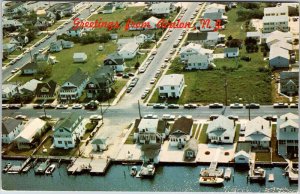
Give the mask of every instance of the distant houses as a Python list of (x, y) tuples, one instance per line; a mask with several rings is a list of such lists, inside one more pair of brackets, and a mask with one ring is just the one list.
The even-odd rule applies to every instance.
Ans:
[(63, 49), (72, 48), (74, 45), (74, 43), (70, 41), (61, 40), (57, 40), (57, 41), (51, 43), (50, 46), (49, 51), (52, 52), (58, 52), (62, 50)]
[(181, 95), (183, 91), (185, 84), (184, 79), (184, 75), (180, 74), (171, 74), (167, 75), (163, 75), (163, 76), (159, 82), (158, 85), (159, 96), (162, 98), (179, 98)]
[(225, 35), (219, 34), (219, 32), (190, 32), (189, 34), (188, 32), (187, 41), (190, 43), (194, 43), (203, 45), (205, 47), (213, 47), (218, 43), (224, 41)]

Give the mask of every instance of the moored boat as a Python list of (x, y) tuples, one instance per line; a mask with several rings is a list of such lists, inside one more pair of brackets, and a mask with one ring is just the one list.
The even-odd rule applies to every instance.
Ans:
[(155, 168), (153, 164), (143, 164), (141, 168), (140, 173), (139, 173), (141, 178), (150, 178), (154, 177), (155, 172)]
[(266, 172), (263, 168), (259, 167), (258, 167), (254, 169), (250, 169), (249, 172), (249, 174), (250, 180), (257, 181), (265, 181), (266, 176)]
[(200, 177), (199, 179), (199, 183), (205, 185), (218, 185), (223, 184), (224, 180), (223, 178), (215, 177)]
[(35, 174), (44, 174), (46, 169), (47, 169), (50, 164), (49, 159), (39, 165), (38, 168), (35, 169)]
[(137, 166), (133, 166), (131, 169), (130, 174), (132, 176), (136, 176), (137, 172)]
[(46, 169), (45, 174), (47, 175), (51, 175), (55, 169), (56, 167), (56, 165), (55, 164), (52, 164)]
[(224, 179), (230, 179), (231, 177), (231, 169), (230, 168), (226, 168), (224, 175)]

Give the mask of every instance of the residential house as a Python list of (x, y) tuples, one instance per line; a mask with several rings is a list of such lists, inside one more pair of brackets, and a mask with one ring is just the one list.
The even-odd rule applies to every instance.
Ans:
[(116, 9), (122, 9), (126, 7), (127, 7), (127, 2), (115, 2), (115, 5)]
[(191, 43), (195, 43), (203, 45), (206, 47), (214, 47), (217, 43), (225, 41), (224, 40), (225, 36), (221, 34), (218, 33), (220, 32), (190, 32), (187, 37), (187, 41)]
[(215, 9), (211, 8), (206, 10), (205, 11), (202, 16), (203, 19), (209, 19), (215, 21), (219, 20), (223, 21), (227, 21), (227, 19), (228, 17), (224, 15), (222, 11), (218, 9)]
[(259, 45), (261, 43), (262, 33), (258, 31), (250, 31), (252, 32), (247, 32), (246, 37), (249, 38), (255, 39)]
[(74, 4), (70, 2), (71, 3), (59, 3), (52, 5), (48, 10), (47, 8), (47, 12), (53, 12), (54, 14), (58, 14), (62, 17), (69, 15), (71, 15), (73, 12), (74, 14), (75, 8)]
[(298, 95), (299, 87), (299, 71), (284, 71), (280, 72), (280, 92), (289, 96), (293, 96)]
[(138, 119), (135, 121), (134, 130), (134, 139), (140, 144), (151, 144), (162, 143), (163, 141), (169, 133), (169, 124), (165, 121), (157, 119), (141, 118), (143, 119)]
[(9, 43), (11, 44), (15, 44), (17, 46), (22, 46), (22, 47), (26, 45), (29, 41), (28, 37), (24, 35), (17, 35), (19, 36), (15, 36), (11, 38)]
[(270, 46), (270, 50), (271, 50), (276, 47), (280, 47), (281, 48), (289, 51), (289, 52), (293, 50), (293, 48), (292, 44), (282, 41), (278, 41), (280, 42), (277, 42), (273, 44)]
[(74, 113), (72, 114), (71, 114), (63, 120), (56, 125), (54, 127), (53, 139), (53, 143), (55, 148), (63, 148), (65, 149), (74, 148), (83, 135), (84, 135), (85, 129), (82, 116), (79, 116)]
[(214, 64), (211, 64), (211, 59), (208, 55), (196, 54), (195, 54), (193, 55), (188, 56), (187, 62), (185, 64), (185, 69), (188, 70), (201, 70), (208, 69), (210, 65), (211, 66)]
[(276, 30), (283, 31), (281, 32), (285, 32), (289, 31), (289, 27), (288, 25), (289, 21), (289, 17), (287, 16), (282, 15), (280, 16), (264, 16), (263, 19), (263, 33), (267, 33), (272, 32)]
[(117, 47), (119, 51), (123, 46), (124, 46), (129, 43), (135, 42), (136, 44), (136, 40), (134, 36), (133, 38), (121, 38), (117, 40)]
[(24, 3), (22, 2), (13, 2), (11, 5), (5, 8), (4, 9), (4, 14), (6, 15), (8, 15), (13, 14), (11, 15), (19, 14), (21, 12), (27, 11), (26, 10), (24, 6)]
[(77, 28), (71, 27), (67, 32), (66, 34), (69, 36), (74, 37), (82, 37), (84, 30), (84, 28), (82, 27), (75, 27)]
[(14, 44), (3, 44), (3, 52), (5, 52), (9, 54), (16, 50), (16, 45)]
[(46, 28), (50, 26), (49, 22), (46, 18), (42, 17), (38, 17), (35, 24), (33, 25), (36, 27), (41, 30), (45, 30)]
[(30, 80), (21, 86), (19, 88), (19, 92), (22, 93), (29, 93), (34, 94), (36, 90), (38, 84), (43, 82), (40, 81), (35, 79), (32, 79)]
[(145, 30), (140, 33), (146, 36), (145, 42), (146, 41), (150, 41), (154, 40), (155, 36), (155, 33), (153, 31), (149, 30)]
[(99, 136), (94, 138), (93, 139), (91, 143), (93, 147), (93, 151), (97, 152), (100, 151), (100, 152), (103, 151), (107, 150), (108, 146), (107, 142), (107, 138), (101, 137), (103, 136)]
[(237, 47), (233, 47), (235, 48), (226, 48), (224, 49), (224, 53), (225, 57), (230, 58), (234, 57), (238, 57), (239, 55), (239, 48)]
[(87, 55), (83, 52), (79, 53), (74, 53), (73, 55), (73, 59), (74, 63), (83, 63), (87, 61)]
[(179, 149), (183, 148), (190, 139), (192, 131), (193, 123), (193, 119), (191, 119), (184, 117), (183, 117), (176, 119), (170, 131), (169, 138), (170, 142), (170, 146), (176, 147)]
[(47, 126), (47, 123), (44, 121), (38, 118), (34, 118), (36, 119), (30, 119), (24, 126), (24, 128), (20, 133), (14, 140), (16, 143), (19, 150), (26, 149), (28, 149), (32, 147), (34, 143), (35, 138), (40, 138), (40, 136), (44, 130)]
[(114, 12), (115, 10), (116, 9), (114, 4), (112, 3), (107, 3), (103, 8), (103, 13), (106, 14), (110, 14)]
[(299, 116), (295, 114), (289, 113), (282, 115), (278, 120), (277, 118), (277, 123), (276, 134), (278, 146), (278, 154), (282, 156), (291, 156), (293, 157), (298, 155), (298, 144), (299, 124)]
[(239, 152), (235, 153), (234, 158), (234, 163), (236, 164), (240, 164), (249, 165), (250, 157), (249, 153), (248, 153), (243, 150), (240, 150), (242, 151), (237, 151)]
[(19, 90), (18, 89), (18, 85), (14, 84), (9, 84), (9, 83), (7, 84), (2, 84), (2, 100), (8, 100), (16, 94), (17, 94)]
[(102, 66), (101, 68), (97, 70), (94, 74), (89, 80), (86, 85), (85, 90), (86, 90), (87, 98), (94, 99), (101, 98), (101, 96), (105, 96), (111, 93), (112, 91), (112, 86), (114, 83), (114, 71), (112, 67), (113, 66)]
[(219, 13), (220, 12), (224, 14), (225, 14), (226, 10), (225, 12), (225, 8), (226, 6), (222, 4), (213, 3), (211, 4), (210, 4), (206, 6), (206, 10), (213, 9), (217, 9)]
[(198, 54), (203, 55), (207, 55), (210, 61), (211, 60), (213, 59), (213, 55), (212, 55), (214, 51), (212, 50), (207, 49), (203, 48), (200, 44), (190, 43), (186, 46), (181, 48), (179, 52), (181, 61), (185, 61), (188, 60), (189, 56), (195, 55)]
[(32, 75), (37, 73), (38, 69), (38, 64), (35, 62), (30, 62), (28, 63), (24, 66), (21, 68), (22, 74), (25, 75)]
[(112, 41), (113, 40), (117, 40), (118, 38), (118, 34), (116, 33), (111, 33), (109, 34)]
[(104, 61), (104, 66), (112, 66), (114, 71), (119, 72), (123, 72), (125, 69), (125, 63), (124, 59), (121, 55), (116, 52), (115, 52), (111, 54), (107, 56), (107, 57)]
[(139, 50), (139, 45), (137, 43), (133, 42), (131, 43), (129, 43), (123, 46), (118, 52), (118, 54), (122, 56), (125, 59), (131, 59), (135, 57)]
[(283, 42), (292, 43), (293, 39), (293, 35), (289, 32), (282, 32), (277, 30), (272, 32), (264, 35), (266, 35), (263, 39), (265, 40), (261, 40), (266, 43), (267, 43), (267, 44), (270, 49), (271, 45), (272, 45), (279, 42)]
[(173, 10), (173, 5), (171, 3), (161, 2), (160, 3), (152, 4), (149, 9), (153, 15), (164, 16), (166, 16), (170, 14)]
[(167, 75), (163, 75), (158, 85), (159, 96), (162, 98), (179, 98), (181, 95), (183, 91), (185, 83), (183, 74), (171, 74)]
[(86, 86), (88, 80), (88, 76), (87, 74), (82, 72), (80, 69), (76, 69), (78, 70), (66, 80), (62, 85), (59, 92), (59, 98), (62, 100), (77, 100), (81, 96), (83, 91)]
[(156, 29), (157, 27), (157, 25), (160, 20), (160, 19), (157, 18), (153, 16), (152, 16), (146, 20), (145, 19), (145, 23), (149, 23), (149, 27), (146, 29)]
[(222, 115), (220, 115), (217, 119), (213, 120), (208, 126), (206, 133), (208, 135), (208, 139), (209, 139), (211, 143), (233, 143), (235, 135), (235, 130), (234, 121), (229, 119), (226, 117)]
[(58, 91), (57, 83), (55, 81), (51, 80), (49, 82), (45, 83), (41, 83), (37, 84), (36, 90), (35, 94), (38, 100), (52, 100), (56, 99), (57, 89)]
[(11, 143), (19, 133), (23, 130), (24, 126), (24, 125), (23, 121), (19, 120), (9, 117), (6, 117), (2, 118), (2, 143), (7, 144)]
[(158, 164), (159, 162), (159, 155), (161, 148), (161, 144), (157, 143), (153, 144), (143, 144), (141, 147), (141, 158), (142, 158), (144, 163), (151, 163)]
[(269, 65), (274, 68), (289, 67), (289, 62), (290, 58), (289, 51), (285, 49), (279, 47), (275, 47), (270, 50), (269, 57)]
[(271, 122), (268, 121), (261, 117), (257, 117), (251, 120), (246, 123), (245, 132), (245, 140), (246, 142), (250, 142), (251, 146), (251, 147), (258, 148), (268, 148), (270, 147), (271, 137)]
[(183, 151), (184, 149), (184, 159), (187, 160), (191, 160), (196, 158), (198, 151), (198, 141), (196, 139), (192, 138), (185, 144)]
[(23, 26), (23, 24), (17, 20), (13, 19), (3, 19), (3, 24), (2, 22), (3, 29), (10, 28), (12, 27), (19, 28)]
[(54, 42), (53, 41), (50, 45), (50, 49), (49, 47), (50, 52), (58, 52), (62, 50), (63, 49), (72, 48), (74, 45), (74, 43), (70, 41), (66, 41), (61, 39), (62, 40), (58, 40)]
[(264, 16), (288, 16), (288, 7), (286, 6), (279, 6), (277, 7), (268, 7), (264, 8)]

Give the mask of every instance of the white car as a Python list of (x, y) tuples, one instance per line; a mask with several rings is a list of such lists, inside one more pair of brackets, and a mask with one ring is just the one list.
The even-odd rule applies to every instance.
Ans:
[(19, 68), (15, 68), (10, 72), (13, 74), (19, 71)]
[(58, 109), (67, 109), (68, 107), (68, 105), (60, 104), (55, 107)]
[(83, 105), (79, 104), (74, 104), (72, 107), (72, 109), (82, 109)]
[(239, 109), (243, 108), (243, 104), (237, 103), (232, 103), (231, 105), (230, 103), (230, 108), (233, 109)]
[(154, 84), (156, 80), (156, 78), (152, 78), (150, 82), (150, 84)]
[(8, 109), (9, 107), (9, 105), (7, 104), (2, 104), (2, 109)]
[(149, 114), (148, 114), (144, 116), (144, 118), (149, 119), (157, 119), (159, 117), (157, 115)]
[(91, 115), (89, 119), (92, 120), (101, 120), (102, 118), (102, 116), (100, 115)]
[(39, 116), (39, 118), (44, 120), (48, 119), (52, 119), (52, 116), (50, 115), (43, 115)]
[(175, 120), (175, 115), (165, 114), (163, 114), (162, 119), (165, 120)]
[(15, 116), (15, 119), (26, 120), (28, 118), (24, 115), (19, 115)]
[(142, 67), (142, 68), (139, 69), (139, 73), (144, 73), (146, 69)]

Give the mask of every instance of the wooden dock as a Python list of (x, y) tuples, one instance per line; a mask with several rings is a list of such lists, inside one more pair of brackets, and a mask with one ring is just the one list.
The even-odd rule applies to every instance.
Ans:
[(68, 174), (72, 174), (72, 175), (81, 173), (86, 172), (90, 172), (90, 174), (94, 175), (98, 175), (105, 174), (106, 171), (111, 161), (110, 159), (99, 159), (81, 158), (76, 158), (78, 159), (74, 160), (68, 169)]

